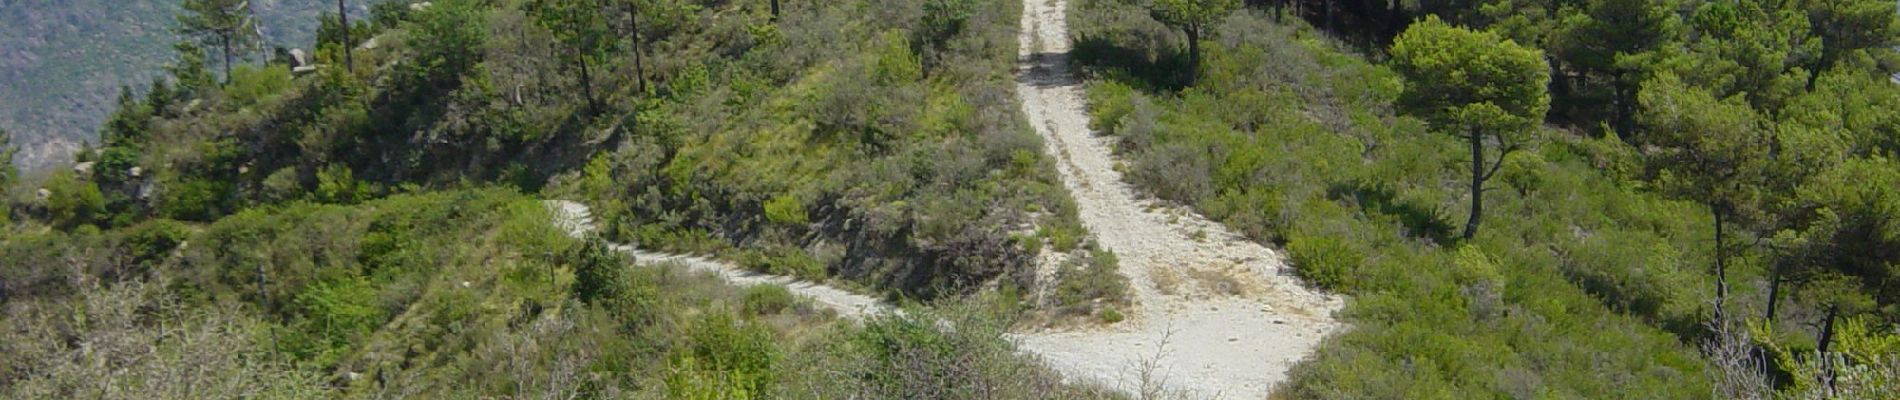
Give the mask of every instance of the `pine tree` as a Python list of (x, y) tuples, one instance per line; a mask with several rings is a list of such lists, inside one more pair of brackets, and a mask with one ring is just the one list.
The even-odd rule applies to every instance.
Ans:
[[(1429, 17), (1400, 34), (1391, 50), (1394, 65), (1411, 83), (1402, 95), (1401, 101), (1409, 110), (1422, 115), (1439, 129), (1457, 132), (1469, 141), (1471, 154), (1471, 209), (1463, 235), (1467, 240), (1475, 236), (1482, 218), (1484, 185), (1502, 166), (1505, 158), (1519, 147), (1542, 120), (1550, 105), (1547, 89), (1549, 74), (1541, 51), (1519, 45), (1492, 32), (1478, 32), (1449, 25), (1434, 17)], [(1499, 153), (1495, 163), (1486, 166), (1486, 142), (1495, 142)]]
[(177, 17), (179, 33), (195, 39), (202, 45), (220, 48), (224, 63), (224, 75), (228, 80), (235, 58), (255, 48), (260, 39), (256, 25), (256, 20), (250, 12), (248, 0), (184, 0), (183, 7), (187, 12)]
[(1639, 96), (1642, 112), (1639, 119), (1648, 130), (1643, 137), (1643, 144), (1649, 149), (1647, 155), (1658, 186), (1671, 195), (1700, 202), (1707, 206), (1713, 218), (1716, 286), (1715, 291), (1715, 315), (1719, 324), (1725, 319), (1724, 308), (1728, 290), (1726, 281), (1729, 252), (1726, 229), (1740, 218), (1754, 216), (1757, 211), (1772, 138), (1762, 119), (1738, 97), (1718, 100), (1706, 90), (1686, 84), (1672, 73), (1664, 73), (1644, 83)]
[(599, 110), (598, 100), (594, 93), (593, 82), (593, 65), (613, 50), (616, 43), (610, 26), (606, 20), (602, 2), (595, 0), (536, 0), (529, 8), (539, 24), (553, 32), (554, 36), (566, 49), (560, 54), (563, 62), (577, 66), (581, 83), (591, 113)]
[(1200, 42), (1211, 25), (1235, 11), (1239, 5), (1238, 0), (1157, 0), (1152, 4), (1151, 13), (1155, 19), (1171, 26), (1181, 29), (1187, 39), (1189, 63), (1189, 76), (1197, 76), (1201, 60)]

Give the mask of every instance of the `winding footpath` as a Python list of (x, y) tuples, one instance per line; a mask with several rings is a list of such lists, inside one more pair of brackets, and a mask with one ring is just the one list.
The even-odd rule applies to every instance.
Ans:
[(1019, 40), (1018, 94), (1026, 115), (1044, 140), (1046, 152), (1056, 160), (1064, 184), (1077, 201), (1081, 219), (1100, 245), (1118, 254), (1122, 273), (1130, 279), (1135, 307), (1129, 321), (1101, 328), (1067, 332), (1023, 334), (1016, 338), (1021, 347), (1042, 356), (1047, 363), (1071, 377), (1079, 377), (1128, 392), (1194, 398), (1264, 399), (1293, 364), (1310, 354), (1326, 335), (1341, 326), (1330, 316), (1344, 301), (1303, 287), (1277, 252), (1241, 237), (1189, 210), (1140, 198), (1115, 169), (1112, 138), (1095, 136), (1089, 129), (1082, 84), (1071, 71), (1066, 0), (1026, 0)]
[[(1330, 315), (1342, 305), (1342, 299), (1306, 289), (1277, 252), (1241, 237), (1189, 210), (1139, 197), (1114, 168), (1113, 139), (1094, 135), (1089, 129), (1082, 85), (1070, 71), (1066, 0), (1024, 0), (1017, 92), (1025, 113), (1045, 142), (1045, 151), (1056, 160), (1063, 183), (1075, 198), (1082, 221), (1099, 245), (1116, 253), (1132, 290), (1132, 305), (1127, 320), (1113, 325), (1009, 334), (1016, 346), (1069, 378), (1139, 396), (1156, 395), (1171, 398), (1263, 399), (1285, 376), (1290, 367), (1313, 351), (1322, 339), (1341, 326)], [(800, 296), (854, 319), (895, 310), (873, 298), (817, 283), (747, 271), (731, 263), (698, 257), (645, 252), (623, 244), (613, 249), (633, 255), (638, 264), (675, 262), (689, 269), (714, 274), (737, 286), (780, 284)], [(595, 228), (589, 207), (572, 201), (548, 201), (557, 226), (576, 238), (590, 236)], [(1051, 276), (1056, 263), (1044, 261), (1039, 276)]]

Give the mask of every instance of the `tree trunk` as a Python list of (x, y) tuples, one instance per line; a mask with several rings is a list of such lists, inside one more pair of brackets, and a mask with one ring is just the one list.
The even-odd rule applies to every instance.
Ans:
[(353, 72), (353, 51), (354, 43), (350, 40), (351, 28), (349, 21), (347, 9), (344, 0), (337, 0), (337, 4), (342, 35), (342, 47), (345, 57), (345, 61), (346, 71)]
[(1323, 8), (1322, 15), (1324, 31), (1330, 33), (1334, 33), (1333, 28), (1333, 7), (1334, 0), (1322, 0)]
[(1822, 365), (1824, 370), (1821, 380), (1829, 387), (1831, 392), (1834, 385), (1834, 379), (1831, 357), (1828, 353), (1834, 334), (1834, 327), (1839, 305), (1831, 305), (1825, 314), (1824, 319), (1825, 319), (1818, 346), (1818, 351), (1822, 359)]
[(1485, 178), (1483, 169), (1484, 163), (1483, 138), (1475, 128), (1469, 128), (1470, 149), (1472, 154), (1471, 167), (1471, 197), (1470, 214), (1463, 233), (1463, 238), (1469, 240), (1474, 238), (1480, 223), (1483, 211), (1483, 187)]
[(232, 37), (233, 34), (225, 34), (220, 36), (222, 46), (222, 53), (224, 61), (224, 80), (228, 83), (231, 78), (233, 60)]
[[(642, 93), (645, 93), (647, 89), (647, 83), (644, 71), (640, 32), (638, 22), (638, 6), (633, 4), (629, 3), (628, 8), (630, 27), (629, 31), (632, 50), (634, 57), (635, 74), (638, 85), (637, 90)], [(774, 0), (774, 6), (778, 3)]]
[(1636, 88), (1634, 83), (1629, 81), (1628, 72), (1618, 69), (1613, 78), (1614, 93), (1615, 124), (1619, 137), (1626, 139), (1632, 135), (1634, 130), (1634, 120)]
[(1198, 76), (1201, 59), (1200, 58), (1200, 27), (1191, 25), (1183, 29), (1188, 39), (1189, 57), (1189, 66), (1188, 70), (1190, 83)]
[(260, 312), (268, 315), (270, 312), (268, 295), (266, 289), (267, 282), (263, 263), (259, 262), (256, 266), (255, 270), (256, 274), (256, 288), (259, 299)]
[(1779, 266), (1772, 266), (1770, 269), (1769, 284), (1770, 282), (1770, 290), (1765, 313), (1765, 320), (1771, 323), (1775, 320), (1777, 307), (1782, 281), (1781, 277), (1783, 269)]
[(587, 107), (590, 115), (598, 113), (598, 103), (593, 93), (589, 65), (586, 54), (583, 54), (578, 57), (580, 77), (587, 103)]
[(1715, 246), (1715, 272), (1716, 276), (1715, 289), (1715, 306), (1714, 311), (1717, 324), (1726, 323), (1724, 312), (1727, 291), (1726, 276), (1726, 263), (1727, 253), (1724, 240), (1725, 236), (1724, 222), (1726, 213), (1723, 207), (1718, 203), (1711, 202), (1710, 207), (1714, 218)]

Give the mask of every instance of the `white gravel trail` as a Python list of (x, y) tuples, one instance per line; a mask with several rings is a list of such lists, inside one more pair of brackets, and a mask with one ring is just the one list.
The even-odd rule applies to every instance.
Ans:
[(1039, 332), (1014, 335), (1019, 345), (1066, 375), (1136, 394), (1162, 394), (1170, 397), (1264, 399), (1294, 363), (1310, 354), (1325, 336), (1340, 326), (1330, 315), (1342, 305), (1342, 299), (1307, 289), (1291, 272), (1280, 253), (1237, 235), (1191, 211), (1145, 199), (1121, 179), (1112, 154), (1113, 138), (1095, 136), (1089, 128), (1082, 85), (1070, 71), (1066, 0), (1024, 0), (1017, 91), (1026, 115), (1045, 141), (1045, 151), (1056, 160), (1064, 184), (1077, 201), (1081, 219), (1100, 245), (1118, 254), (1122, 273), (1129, 278), (1135, 304), (1127, 322), (1066, 332)]

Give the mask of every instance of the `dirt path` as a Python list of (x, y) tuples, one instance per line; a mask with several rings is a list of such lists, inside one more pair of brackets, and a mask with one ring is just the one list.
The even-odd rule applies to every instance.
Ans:
[(1017, 91), (1027, 117), (1046, 141), (1045, 151), (1055, 158), (1065, 185), (1077, 201), (1082, 221), (1100, 244), (1119, 255), (1122, 273), (1129, 278), (1136, 304), (1129, 321), (1091, 330), (1021, 334), (1015, 337), (1019, 344), (1067, 375), (1136, 393), (1161, 393), (1194, 398), (1264, 398), (1294, 362), (1310, 354), (1321, 339), (1339, 325), (1329, 316), (1341, 306), (1342, 300), (1303, 288), (1277, 252), (1243, 238), (1193, 212), (1141, 199), (1116, 171), (1111, 138), (1097, 137), (1089, 130), (1082, 86), (1070, 71), (1066, 0), (1024, 0)]
[[(746, 270), (730, 263), (699, 257), (656, 253), (639, 250), (627, 245), (613, 244), (613, 249), (633, 256), (636, 263), (647, 264), (675, 262), (691, 270), (713, 273), (733, 285), (744, 287), (766, 284), (784, 285), (795, 294), (809, 299), (846, 317), (858, 319), (885, 311), (886, 307), (876, 299), (832, 287), (788, 277), (762, 274)], [(596, 230), (589, 206), (577, 202), (556, 200), (547, 202), (550, 211), (554, 213), (555, 224), (571, 236), (577, 238), (585, 238)]]

